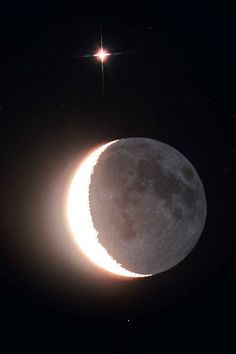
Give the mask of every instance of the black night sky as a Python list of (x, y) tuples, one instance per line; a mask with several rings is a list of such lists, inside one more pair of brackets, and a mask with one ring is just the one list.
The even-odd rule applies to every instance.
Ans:
[[(63, 348), (65, 353), (73, 350), (80, 353), (148, 353), (184, 349), (189, 351), (221, 348), (228, 353), (227, 347), (234, 345), (235, 308), (235, 215), (236, 107), (235, 84), (236, 80), (235, 13), (226, 3), (164, 1), (135, 3), (103, 2), (89, 3), (77, 1), (76, 5), (64, 4), (44, 4), (40, 2), (5, 2), (0, 8), (0, 59), (1, 209), (0, 270), (1, 342), (8, 345), (8, 350), (51, 352)], [(200, 240), (190, 255), (175, 268), (150, 278), (130, 281), (108, 275), (91, 265), (79, 252), (72, 240), (66, 219), (65, 207), (69, 183), (79, 161), (92, 147), (123, 137), (148, 137), (167, 143), (182, 152), (195, 166), (204, 184), (208, 205), (207, 221)], [(82, 55), (96, 52), (100, 42), (100, 19), (102, 23), (104, 47), (111, 52), (125, 52), (121, 55), (110, 57), (105, 64), (105, 94), (102, 102), (101, 64), (94, 58), (77, 58)]]

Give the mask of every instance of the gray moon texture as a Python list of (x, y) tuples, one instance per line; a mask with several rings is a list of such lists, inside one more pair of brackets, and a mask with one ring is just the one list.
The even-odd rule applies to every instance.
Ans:
[(167, 270), (175, 266), (189, 254), (196, 244), (200, 237), (206, 220), (207, 206), (204, 188), (196, 169), (184, 155), (172, 147), (162, 142), (146, 138), (128, 138), (119, 140), (107, 148), (100, 156), (92, 174), (89, 193), (90, 210), (94, 226), (98, 233), (98, 240), (112, 257), (127, 270), (141, 274), (156, 274)]

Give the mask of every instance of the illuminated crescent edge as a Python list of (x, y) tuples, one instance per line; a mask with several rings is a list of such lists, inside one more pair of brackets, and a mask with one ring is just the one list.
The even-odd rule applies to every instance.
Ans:
[(122, 267), (107, 251), (99, 242), (98, 237), (98, 233), (94, 226), (90, 210), (89, 199), (89, 188), (94, 168), (100, 156), (106, 149), (110, 145), (118, 141), (118, 139), (101, 146), (94, 151), (82, 162), (74, 176), (69, 190), (68, 199), (68, 219), (71, 230), (76, 242), (85, 255), (98, 266), (114, 274), (126, 277), (146, 277), (152, 274), (140, 274), (129, 271)]

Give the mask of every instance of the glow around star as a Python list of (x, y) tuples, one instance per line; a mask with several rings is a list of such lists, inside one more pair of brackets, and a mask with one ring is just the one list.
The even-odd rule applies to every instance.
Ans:
[(107, 58), (107, 57), (111, 55), (112, 54), (108, 52), (104, 49), (102, 48), (98, 50), (98, 52), (93, 56), (97, 57), (98, 60), (102, 62), (104, 62)]

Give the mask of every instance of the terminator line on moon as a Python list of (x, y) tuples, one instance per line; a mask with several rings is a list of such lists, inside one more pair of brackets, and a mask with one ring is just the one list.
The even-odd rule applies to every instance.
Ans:
[(68, 217), (73, 236), (81, 249), (90, 260), (100, 267), (114, 274), (129, 277), (141, 277), (150, 276), (167, 270), (173, 267), (186, 257), (196, 244), (201, 235), (205, 222), (207, 209), (204, 188), (198, 174), (193, 166), (179, 151), (168, 145), (152, 139), (144, 138), (128, 138), (110, 142), (93, 151), (82, 163), (73, 178), (68, 197)]

